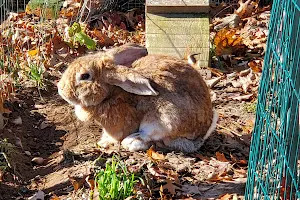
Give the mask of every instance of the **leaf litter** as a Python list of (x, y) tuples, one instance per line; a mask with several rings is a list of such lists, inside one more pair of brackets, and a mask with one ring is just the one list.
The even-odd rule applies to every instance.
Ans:
[[(142, 192), (145, 199), (152, 197), (164, 199), (178, 198), (185, 199), (210, 198), (219, 199), (242, 199), (243, 192), (247, 170), (247, 163), (251, 134), (254, 124), (254, 113), (246, 112), (243, 107), (250, 106), (255, 103), (259, 81), (263, 67), (263, 59), (268, 32), (267, 26), (269, 22), (270, 12), (270, 7), (259, 8), (256, 2), (248, 0), (244, 2), (240, 0), (237, 8), (229, 16), (223, 15), (222, 10), (226, 5), (221, 4), (219, 13), (215, 13), (211, 26), (211, 40), (215, 50), (211, 67), (204, 69), (196, 66), (202, 73), (212, 91), (214, 105), (220, 114), (219, 127), (198, 153), (187, 155), (171, 152), (157, 152), (153, 146), (145, 153), (133, 153), (103, 149), (87, 152), (83, 150), (93, 148), (92, 142), (83, 144), (84, 139), (79, 139), (72, 122), (69, 128), (61, 124), (60, 120), (49, 102), (35, 108), (38, 113), (47, 114), (47, 119), (41, 120), (36, 131), (48, 133), (54, 125), (64, 130), (69, 129), (69, 135), (62, 137), (64, 141), (62, 148), (71, 148), (73, 152), (80, 152), (73, 155), (53, 153), (47, 160), (48, 164), (37, 169), (53, 165), (57, 171), (39, 178), (47, 184), (42, 185), (36, 181), (32, 181), (29, 188), (42, 189), (58, 184), (54, 180), (61, 176), (65, 178), (63, 184), (72, 185), (77, 193), (82, 187), (85, 191), (94, 190), (94, 182), (89, 177), (90, 172), (85, 172), (78, 180), (72, 176), (75, 169), (79, 171), (96, 167), (91, 163), (85, 160), (84, 156), (99, 156), (99, 152), (107, 160), (114, 153), (118, 153), (125, 162), (129, 171), (139, 174), (145, 181), (147, 185), (137, 185), (136, 190)], [(130, 42), (145, 45), (145, 14), (136, 10), (125, 13), (117, 12), (107, 12), (91, 16), (86, 22), (77, 24), (71, 23), (70, 19), (78, 14), (81, 4), (76, 1), (65, 1), (53, 27), (51, 20), (40, 23), (40, 17), (38, 12), (27, 9), (26, 13), (10, 14), (6, 22), (1, 25), (0, 46), (5, 47), (11, 41), (15, 51), (10, 54), (11, 58), (19, 61), (20, 68), (25, 72), (29, 70), (28, 60), (43, 66), (50, 75), (59, 77), (63, 67), (73, 60), (77, 56), (92, 52), (94, 48), (98, 50), (104, 49)], [(9, 100), (14, 91), (9, 84), (13, 81), (9, 80), (7, 86), (0, 87), (0, 129), (4, 127), (4, 120), (1, 114), (12, 112), (3, 106), (5, 101)], [(53, 191), (52, 199), (62, 199), (76, 194), (65, 189)], [(68, 145), (68, 138), (74, 133), (81, 144)], [(85, 133), (100, 131), (95, 129), (93, 124), (79, 130)], [(23, 149), (28, 149), (29, 141), (21, 135)], [(33, 148), (31, 158), (38, 157), (41, 150)], [(25, 83), (29, 79), (24, 75), (20, 74), (20, 83)], [(63, 116), (65, 121), (72, 121), (72, 117)], [(6, 175), (1, 173), (1, 179), (6, 182)], [(1, 71), (0, 75), (7, 75), (8, 71)], [(27, 17), (29, 12), (33, 12), (33, 17)], [(28, 122), (28, 118), (24, 113), (24, 121)], [(20, 130), (15, 129), (8, 124), (15, 131), (21, 134)], [(70, 110), (66, 105), (60, 108)], [(56, 99), (53, 107), (58, 107)], [(37, 36), (40, 30), (42, 38)], [(20, 124), (21, 128), (27, 124)], [(85, 168), (81, 169), (83, 162)], [(77, 38), (72, 38), (77, 33)], [(13, 35), (9, 34), (11, 30)]]

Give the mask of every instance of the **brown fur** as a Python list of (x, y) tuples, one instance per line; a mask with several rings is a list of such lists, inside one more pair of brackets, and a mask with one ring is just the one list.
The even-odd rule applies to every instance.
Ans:
[[(172, 122), (173, 122), (172, 126), (174, 131), (171, 137), (185, 137), (189, 139), (194, 139), (205, 134), (211, 124), (213, 115), (211, 102), (208, 89), (205, 82), (197, 71), (185, 62), (181, 60), (172, 57), (156, 55), (150, 55), (140, 59), (133, 64), (134, 69), (141, 74), (154, 82), (153, 87), (161, 94), (157, 97), (139, 97), (139, 104), (145, 104), (142, 106), (146, 113), (150, 112), (153, 117), (162, 117), (163, 114), (172, 115), (173, 117)], [(169, 106), (170, 107), (176, 107), (176, 110), (168, 110), (164, 108)]]
[[(179, 144), (186, 140), (200, 140), (205, 135), (212, 123), (213, 113), (212, 106), (208, 89), (204, 81), (200, 75), (195, 69), (185, 62), (176, 58), (166, 56), (154, 55), (149, 55), (138, 59), (133, 63), (131, 68), (119, 66), (115, 64), (116, 58), (105, 53), (97, 53), (99, 54), (85, 56), (77, 59), (71, 64), (63, 75), (58, 85), (61, 96), (73, 105), (81, 105), (82, 108), (89, 116), (87, 120), (94, 119), (100, 123), (108, 134), (116, 140), (120, 141), (131, 134), (139, 131), (141, 123), (158, 123), (165, 128), (165, 145), (175, 149), (186, 151), (185, 147), (176, 147), (177, 141)], [(128, 92), (116, 85), (126, 83), (128, 79), (123, 77), (133, 77), (133, 79), (139, 78), (149, 80), (150, 84), (155, 91), (149, 93), (149, 95), (139, 95)], [(76, 74), (81, 74), (87, 72), (92, 73), (93, 77), (91, 81), (76, 81)], [(177, 140), (182, 137), (183, 140)]]

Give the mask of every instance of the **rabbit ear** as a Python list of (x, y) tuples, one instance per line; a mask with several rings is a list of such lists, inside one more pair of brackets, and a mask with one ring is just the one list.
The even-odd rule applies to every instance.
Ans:
[(119, 47), (111, 49), (106, 52), (113, 60), (116, 65), (118, 65), (131, 66), (134, 61), (138, 59), (147, 55), (148, 53), (146, 48), (138, 45), (136, 44), (126, 44)]
[(116, 68), (108, 73), (106, 77), (106, 82), (111, 85), (119, 86), (120, 87), (127, 92), (139, 95), (145, 95), (154, 96), (158, 95), (158, 92), (154, 90), (150, 83), (150, 81), (146, 78), (134, 71), (126, 67), (122, 66), (116, 66)]

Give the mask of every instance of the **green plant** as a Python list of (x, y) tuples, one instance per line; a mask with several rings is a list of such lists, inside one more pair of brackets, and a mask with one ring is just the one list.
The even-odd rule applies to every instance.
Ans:
[(79, 42), (80, 45), (85, 45), (88, 49), (95, 50), (96, 48), (96, 42), (83, 32), (83, 31), (79, 23), (75, 22), (74, 22), (72, 26), (68, 29), (68, 33), (71, 38), (72, 43), (67, 43), (71, 46), (75, 46), (76, 42)]
[(257, 101), (255, 101), (248, 104), (245, 104), (244, 108), (246, 112), (247, 111), (249, 113), (255, 113), (257, 105)]
[(38, 88), (38, 89), (43, 88), (44, 88), (45, 84), (44, 86), (43, 72), (44, 72), (43, 68), (37, 65), (38, 64), (31, 63), (29, 66), (29, 70), (28, 75), (29, 79), (35, 82), (35, 83)]
[(134, 174), (128, 172), (125, 164), (120, 160), (117, 157), (113, 156), (111, 160), (111, 162), (107, 162), (106, 165), (105, 169), (101, 169), (97, 172), (95, 180), (96, 181), (99, 194), (99, 199), (112, 200), (122, 200), (134, 194), (134, 186), (138, 181)]

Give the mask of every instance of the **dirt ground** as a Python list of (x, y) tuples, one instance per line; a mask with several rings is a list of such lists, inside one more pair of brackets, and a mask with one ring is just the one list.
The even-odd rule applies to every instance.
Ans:
[[(13, 112), (9, 115), (10, 120), (1, 134), (1, 138), (7, 138), (9, 142), (15, 145), (16, 149), (10, 163), (14, 170), (8, 171), (4, 176), (4, 180), (0, 185), (0, 199), (25, 199), (40, 190), (44, 191), (48, 200), (54, 194), (62, 199), (88, 199), (87, 188), (80, 190), (80, 198), (77, 190), (75, 192), (69, 177), (80, 179), (91, 173), (93, 166), (93, 161), (100, 156), (108, 159), (115, 152), (127, 163), (136, 163), (127, 165), (133, 168), (139, 165), (138, 170), (143, 170), (151, 176), (151, 167), (146, 164), (150, 162), (145, 152), (132, 153), (116, 149), (100, 149), (95, 145), (101, 134), (101, 127), (92, 122), (88, 123), (83, 123), (77, 120), (73, 113), (73, 109), (57, 95), (56, 85), (50, 85), (47, 91), (42, 91), (41, 98), (36, 89), (21, 89), (17, 92), (16, 101), (6, 104)], [(214, 133), (206, 142), (199, 152), (185, 155), (177, 152), (165, 152), (168, 166), (176, 172), (179, 180), (180, 186), (173, 198), (180, 197), (189, 197), (205, 199), (216, 199), (224, 194), (236, 194), (242, 198), (244, 192), (251, 131), (255, 115), (244, 108), (254, 103), (236, 101), (222, 97), (223, 89), (213, 89), (217, 95), (217, 99), (213, 102), (220, 116), (217, 129)], [(149, 184), (152, 191), (152, 200), (160, 197), (159, 191), (155, 190), (160, 184), (160, 179), (156, 177)], [(44, 163), (38, 164), (30, 161), (35, 157), (40, 157), (44, 159)], [(221, 162), (216, 153), (224, 153), (226, 161)], [(12, 122), (19, 117), (23, 120), (18, 124)]]

